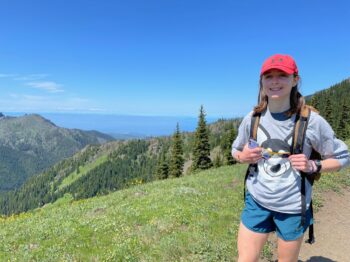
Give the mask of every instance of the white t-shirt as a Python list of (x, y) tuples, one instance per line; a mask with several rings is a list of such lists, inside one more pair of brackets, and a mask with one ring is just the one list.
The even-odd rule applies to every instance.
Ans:
[[(271, 154), (271, 157), (267, 159), (262, 158), (258, 162), (258, 170), (248, 177), (246, 185), (248, 190), (256, 202), (270, 210), (286, 213), (301, 213), (301, 177), (299, 171), (293, 169), (288, 158), (292, 142), (292, 137), (295, 119), (295, 114), (290, 118), (282, 120), (278, 120), (274, 118), (268, 109), (260, 115), (261, 116), (257, 133), (257, 141), (260, 146), (272, 152), (278, 152), (278, 154)], [(323, 159), (332, 158), (337, 159), (342, 167), (349, 165), (350, 159), (348, 149), (345, 143), (335, 137), (334, 132), (325, 119), (315, 112), (311, 112), (310, 118), (307, 128), (303, 152), (308, 158), (313, 148), (320, 153)], [(232, 145), (232, 152), (241, 151), (249, 139), (252, 111), (243, 120), (239, 128), (238, 135)], [(308, 209), (311, 199), (311, 195), (312, 187), (306, 179), (306, 201)]]

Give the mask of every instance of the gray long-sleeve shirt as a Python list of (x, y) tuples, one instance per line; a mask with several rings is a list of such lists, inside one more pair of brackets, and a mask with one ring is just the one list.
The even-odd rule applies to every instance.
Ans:
[[(261, 115), (259, 127), (257, 133), (257, 141), (260, 146), (273, 152), (279, 152), (268, 159), (260, 159), (258, 162), (258, 171), (247, 178), (247, 189), (255, 200), (261, 205), (271, 210), (286, 213), (301, 213), (301, 179), (299, 171), (293, 169), (287, 156), (290, 151), (291, 146), (295, 115), (290, 118), (282, 120), (278, 120), (274, 118), (268, 109)], [(336, 138), (332, 129), (325, 119), (316, 113), (311, 112), (304, 145), (303, 152), (308, 158), (313, 148), (320, 153), (323, 159), (332, 158), (337, 159), (342, 168), (350, 164), (350, 159), (348, 149), (344, 142)], [(239, 128), (238, 135), (232, 145), (232, 152), (241, 151), (249, 139), (252, 111), (243, 120)], [(308, 209), (311, 199), (311, 194), (312, 188), (307, 180), (306, 187), (306, 201)]]

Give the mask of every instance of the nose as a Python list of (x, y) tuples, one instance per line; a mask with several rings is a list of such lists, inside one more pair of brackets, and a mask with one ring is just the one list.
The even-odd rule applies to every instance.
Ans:
[(274, 84), (278, 84), (279, 82), (279, 77), (277, 76), (273, 76), (271, 79), (271, 83)]
[(271, 167), (271, 171), (275, 173), (276, 173), (281, 169), (281, 165), (279, 164), (276, 165)]

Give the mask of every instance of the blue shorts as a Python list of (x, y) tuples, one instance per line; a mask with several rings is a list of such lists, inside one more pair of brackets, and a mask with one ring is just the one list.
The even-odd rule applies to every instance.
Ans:
[(246, 192), (245, 207), (241, 216), (242, 223), (249, 229), (254, 232), (261, 233), (268, 233), (276, 231), (278, 237), (286, 241), (291, 241), (299, 239), (304, 233), (308, 227), (313, 221), (311, 217), (311, 213), (310, 208), (306, 211), (306, 218), (305, 225), (301, 228), (301, 214), (290, 214), (273, 211), (267, 209), (256, 203), (248, 191)]

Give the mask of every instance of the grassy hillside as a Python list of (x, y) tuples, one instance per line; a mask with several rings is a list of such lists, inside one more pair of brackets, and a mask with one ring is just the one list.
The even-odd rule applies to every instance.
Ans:
[[(176, 179), (169, 179), (136, 186), (104, 196), (75, 201), (68, 195), (54, 203), (27, 213), (0, 219), (0, 260), (23, 261), (208, 261), (236, 261), (236, 240), (241, 211), (243, 207), (242, 184), (246, 165), (238, 165), (208, 170), (197, 174)], [(322, 192), (326, 190), (337, 190), (350, 184), (349, 169), (331, 175), (325, 174), (316, 185), (317, 205), (321, 205)], [(269, 256), (269, 251), (267, 246), (264, 252), (265, 256)]]
[(0, 260), (12, 259), (10, 260), (67, 261), (130, 261), (173, 261), (177, 260), (190, 261), (232, 261), (236, 255), (232, 246), (237, 232), (240, 211), (243, 205), (242, 196), (242, 186), (240, 176), (244, 173), (245, 166), (236, 166), (210, 170), (199, 174), (178, 179), (170, 179), (137, 186), (105, 196), (92, 198), (87, 200), (72, 201), (69, 195), (53, 204), (49, 204), (40, 209), (1, 220), (0, 234), (1, 238), (0, 249)]

